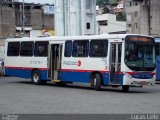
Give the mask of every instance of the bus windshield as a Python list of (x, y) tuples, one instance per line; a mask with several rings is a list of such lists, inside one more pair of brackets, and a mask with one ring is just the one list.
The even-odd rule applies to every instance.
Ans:
[(154, 70), (156, 66), (155, 65), (156, 61), (155, 56), (155, 47), (154, 38), (147, 37), (141, 36), (127, 36), (125, 40), (125, 63), (131, 70), (140, 71), (152, 71)]

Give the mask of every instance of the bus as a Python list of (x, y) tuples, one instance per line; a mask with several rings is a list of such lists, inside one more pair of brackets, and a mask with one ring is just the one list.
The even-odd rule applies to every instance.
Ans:
[(158, 38), (155, 38), (156, 46), (156, 80), (159, 81), (160, 81), (160, 37), (156, 37)]
[(32, 83), (37, 85), (46, 83), (46, 81), (51, 81), (57, 83), (72, 83), (74, 82), (89, 83), (91, 87), (98, 91), (103, 86), (122, 87), (122, 91), (128, 91), (130, 86), (149, 86), (155, 84), (155, 70), (156, 66), (155, 49), (155, 41), (153, 37), (143, 35), (125, 34), (106, 34), (102, 35), (92, 35), (80, 36), (50, 37), (24, 38), (14, 38), (6, 39), (5, 48), (5, 59), (4, 63), (5, 71), (5, 75), (31, 79)]

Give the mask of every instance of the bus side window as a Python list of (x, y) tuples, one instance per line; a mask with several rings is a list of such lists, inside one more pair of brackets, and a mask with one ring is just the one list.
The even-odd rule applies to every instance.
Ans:
[(86, 41), (83, 40), (81, 41), (74, 41), (73, 44), (73, 49), (72, 56), (75, 57), (88, 57), (89, 49), (89, 41), (84, 40)]
[(92, 40), (90, 44), (90, 57), (106, 57), (107, 56), (108, 46), (108, 41), (106, 40)]
[(8, 45), (7, 56), (19, 56), (20, 44), (20, 42), (9, 42)]
[(23, 56), (33, 56), (33, 54), (34, 42), (30, 42), (26, 41), (28, 42), (21, 42), (21, 46), (20, 55)]
[(67, 57), (71, 57), (72, 51), (72, 41), (70, 40), (68, 41), (66, 41), (65, 44), (65, 51), (64, 56)]
[(34, 56), (39, 57), (47, 57), (48, 55), (48, 45), (49, 43), (45, 41), (41, 41), (39, 42), (35, 42)]

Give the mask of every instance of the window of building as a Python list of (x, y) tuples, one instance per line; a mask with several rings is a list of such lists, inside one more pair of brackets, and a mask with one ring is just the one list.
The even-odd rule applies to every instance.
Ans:
[(138, 16), (138, 12), (134, 12), (134, 17), (137, 17)]
[(21, 42), (21, 46), (20, 55), (23, 56), (33, 56), (33, 54), (34, 42)]
[(73, 43), (73, 47), (72, 56), (75, 57), (88, 57), (89, 47), (89, 41), (85, 41), (81, 40), (82, 41), (74, 41)]
[(68, 41), (66, 41), (65, 44), (65, 49), (64, 56), (67, 57), (71, 57), (72, 51), (72, 41), (70, 40)]
[(130, 6), (131, 8), (132, 4), (130, 1)]
[(131, 15), (132, 16), (129, 12), (127, 15), (127, 21), (130, 22), (131, 22), (131, 17), (132, 19)]
[(106, 57), (107, 56), (108, 46), (108, 40), (92, 40), (90, 44), (90, 57)]
[(91, 29), (90, 23), (86, 23), (86, 27), (87, 29)]
[(7, 56), (19, 56), (20, 44), (20, 42), (9, 42), (8, 45)]
[(139, 3), (135, 2), (135, 6), (138, 6), (138, 4)]
[(138, 27), (138, 23), (134, 23), (134, 28), (137, 29)]
[(101, 20), (103, 21), (98, 21), (99, 25), (106, 26), (108, 25), (108, 21), (106, 20)]
[(48, 55), (48, 45), (49, 43), (45, 41), (41, 41), (39, 42), (35, 42), (35, 46), (34, 55), (40, 57), (47, 57)]

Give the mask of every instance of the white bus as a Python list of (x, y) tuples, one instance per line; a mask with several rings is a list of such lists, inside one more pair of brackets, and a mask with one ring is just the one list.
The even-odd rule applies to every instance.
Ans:
[(122, 86), (122, 90), (128, 91), (130, 86), (155, 85), (155, 62), (156, 64), (155, 55), (155, 42), (153, 37), (141, 35), (123, 34), (115, 35), (111, 35), (105, 34), (107, 35), (81, 36), (55, 37), (26, 38), (14, 38), (6, 40), (5, 49), (5, 59), (4, 64), (5, 70), (5, 74), (9, 76), (13, 76), (25, 78), (31, 78), (32, 84), (41, 84), (46, 82), (50, 80), (55, 82), (64, 83), (70, 83), (77, 82), (90, 83), (91, 87), (95, 88), (96, 90), (100, 90), (101, 86)]

